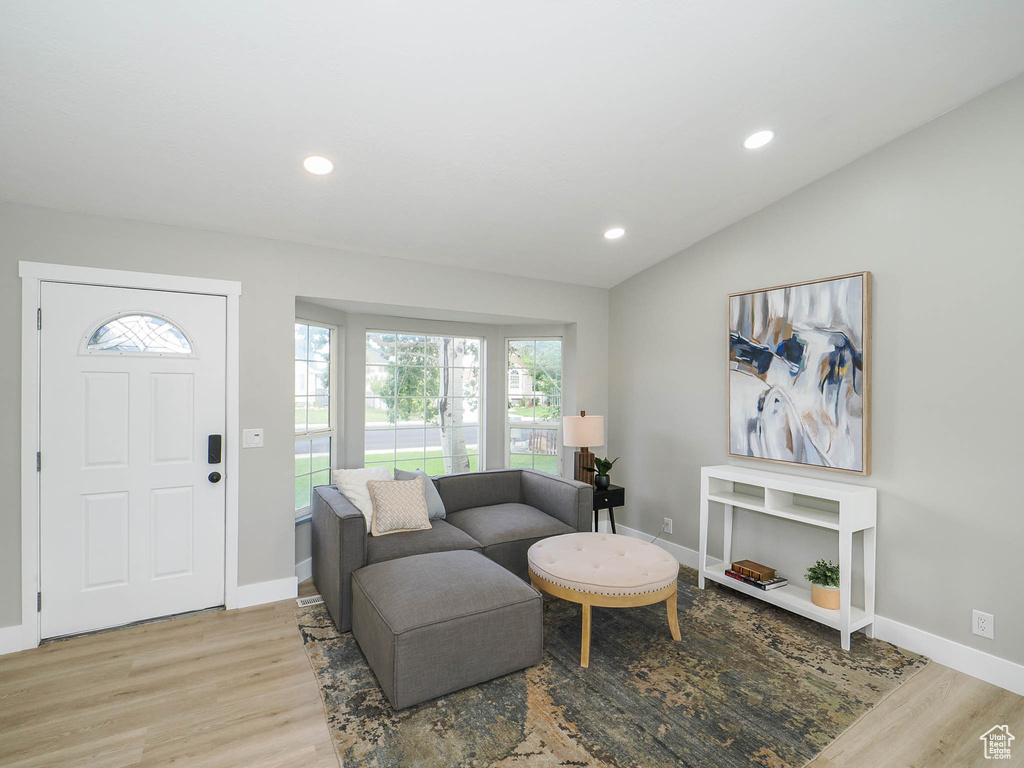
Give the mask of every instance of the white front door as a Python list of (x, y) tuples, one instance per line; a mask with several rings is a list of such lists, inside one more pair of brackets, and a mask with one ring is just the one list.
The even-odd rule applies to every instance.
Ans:
[(224, 604), (225, 486), (214, 473), (224, 473), (223, 454), (210, 456), (210, 435), (225, 435), (226, 298), (219, 296), (46, 282), (41, 287), (42, 326), (40, 336), (40, 549), (41, 637), (56, 637)]

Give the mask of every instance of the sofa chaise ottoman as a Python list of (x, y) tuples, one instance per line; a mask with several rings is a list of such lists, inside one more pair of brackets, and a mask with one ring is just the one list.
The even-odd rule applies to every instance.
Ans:
[(352, 574), (352, 631), (389, 702), (397, 710), (476, 684), (537, 664), (541, 661), (543, 638), (541, 595), (516, 576), (476, 551), (463, 550), (415, 555), (367, 565)]
[(337, 628), (344, 633), (352, 628), (352, 576), (362, 567), (429, 553), (475, 550), (528, 582), (527, 550), (537, 541), (552, 536), (590, 529), (593, 510), (593, 488), (588, 484), (528, 469), (512, 469), (443, 476), (432, 479), (446, 510), (446, 518), (431, 521), (431, 529), (369, 536), (364, 515), (334, 486), (317, 486), (313, 493), (312, 546), (313, 579)]

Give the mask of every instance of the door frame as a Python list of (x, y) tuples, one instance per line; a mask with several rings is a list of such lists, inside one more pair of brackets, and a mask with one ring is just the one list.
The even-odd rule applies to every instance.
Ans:
[(37, 597), (40, 581), (39, 482), (36, 461), (40, 438), (40, 337), (37, 322), (42, 282), (53, 282), (222, 296), (226, 299), (225, 458), (225, 607), (230, 609), (238, 607), (239, 417), (239, 301), (243, 284), (235, 281), (20, 261), (19, 274), (22, 280), (21, 475), (21, 529), (22, 649), (38, 647), (41, 637)]

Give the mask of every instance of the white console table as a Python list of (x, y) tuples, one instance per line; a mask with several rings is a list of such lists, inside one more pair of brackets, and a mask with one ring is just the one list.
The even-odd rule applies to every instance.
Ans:
[[(869, 637), (873, 634), (875, 585), (875, 534), (877, 501), (875, 488), (799, 477), (726, 465), (702, 467), (701, 480), (699, 563), (699, 586), (703, 590), (708, 579), (839, 630), (843, 650), (850, 650), (850, 633), (865, 627)], [(766, 591), (733, 579), (725, 573), (732, 561), (733, 512), (735, 507), (798, 523), (837, 531), (839, 539), (840, 593), (840, 608), (834, 611), (812, 604), (810, 591), (794, 584)], [(724, 504), (724, 557), (722, 563), (709, 565), (707, 552), (709, 501)], [(852, 541), (854, 532), (863, 531), (864, 607), (851, 606)], [(808, 566), (821, 557), (817, 552), (808, 556)]]

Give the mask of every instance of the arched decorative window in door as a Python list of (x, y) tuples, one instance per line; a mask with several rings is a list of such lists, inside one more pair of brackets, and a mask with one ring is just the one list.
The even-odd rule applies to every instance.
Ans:
[(185, 333), (169, 320), (158, 316), (140, 313), (127, 313), (105, 321), (90, 335), (86, 344), (86, 352), (93, 353), (175, 355), (193, 356), (193, 345)]

